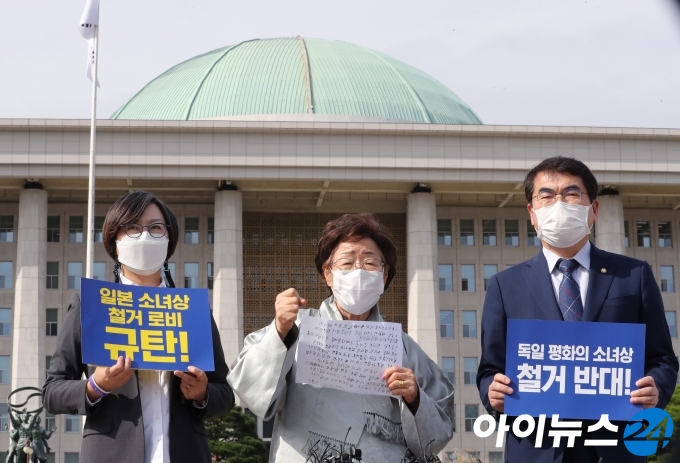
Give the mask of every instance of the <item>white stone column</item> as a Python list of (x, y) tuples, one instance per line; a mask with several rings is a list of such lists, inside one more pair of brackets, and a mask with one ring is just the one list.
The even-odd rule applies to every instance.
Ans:
[(408, 300), (408, 330), (409, 334), (433, 360), (439, 363), (439, 346), (440, 342), (438, 333), (439, 315), (437, 232), (435, 198), (433, 194), (420, 192), (410, 194), (407, 199), (407, 262)]
[(20, 192), (18, 229), (17, 238), (16, 279), (13, 324), (13, 344), (11, 368), (11, 390), (21, 387), (30, 386), (41, 388), (45, 381), (45, 350), (44, 346), (45, 324), (46, 258), (47, 192), (41, 189), (25, 189)]
[(615, 190), (605, 190), (597, 197), (600, 203), (596, 228), (596, 242), (598, 247), (606, 251), (619, 254), (625, 254), (624, 216), (623, 211), (622, 199)]
[(234, 362), (243, 346), (243, 249), (242, 192), (226, 190), (216, 192), (215, 198), (214, 263), (213, 312), (216, 323), (220, 332), (221, 340), (227, 364), (230, 365)]

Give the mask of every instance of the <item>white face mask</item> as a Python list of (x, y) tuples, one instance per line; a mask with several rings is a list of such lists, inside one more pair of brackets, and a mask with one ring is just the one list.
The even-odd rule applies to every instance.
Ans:
[(377, 271), (366, 271), (362, 269), (357, 269), (353, 270), (332, 270), (333, 280), (332, 290), (336, 300), (342, 309), (351, 314), (356, 315), (360, 315), (371, 309), (378, 301), (384, 290), (383, 272)]
[(139, 238), (131, 238), (126, 235), (120, 240), (116, 241), (119, 262), (136, 274), (141, 275), (150, 275), (161, 269), (166, 259), (168, 245), (169, 241), (167, 237), (157, 238), (151, 237), (148, 231), (144, 231)]
[(592, 206), (587, 206), (576, 204), (568, 204), (559, 200), (554, 205), (533, 210), (537, 217), (538, 227), (537, 231), (539, 239), (543, 240), (548, 244), (557, 248), (567, 248), (576, 244), (584, 237), (591, 233), (588, 224), (589, 211)]

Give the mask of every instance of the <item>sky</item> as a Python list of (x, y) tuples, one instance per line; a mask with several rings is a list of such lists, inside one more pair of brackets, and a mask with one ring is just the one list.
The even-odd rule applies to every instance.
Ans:
[[(101, 0), (100, 22), (98, 118), (107, 118), (149, 81), (177, 63), (214, 49), (249, 39), (298, 36), (342, 40), (374, 49), (421, 69), (446, 85), (468, 103), (486, 124), (680, 128), (680, 6), (673, 0), (432, 0), (425, 1), (379, 0), (250, 0), (238, 2), (219, 0)], [(87, 42), (79, 35), (78, 24), (86, 0), (3, 0), (0, 6), (0, 118), (90, 118), (91, 85), (86, 76)]]

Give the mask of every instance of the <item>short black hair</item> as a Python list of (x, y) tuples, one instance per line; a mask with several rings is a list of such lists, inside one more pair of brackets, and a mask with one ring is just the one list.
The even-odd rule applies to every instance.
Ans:
[(383, 255), (384, 261), (388, 267), (388, 274), (384, 288), (386, 290), (396, 273), (397, 257), (397, 249), (392, 235), (386, 227), (380, 223), (376, 215), (368, 213), (361, 213), (357, 214), (346, 214), (326, 224), (318, 242), (315, 264), (320, 275), (324, 274), (324, 267), (328, 265), (328, 261), (341, 242), (355, 242), (369, 237), (376, 243)]
[(149, 192), (140, 190), (128, 193), (119, 198), (110, 208), (108, 211), (103, 224), (103, 241), (105, 249), (112, 259), (117, 260), (116, 243), (116, 239), (119, 229), (123, 224), (136, 222), (142, 216), (146, 208), (151, 204), (156, 204), (160, 210), (167, 226), (167, 231), (169, 242), (166, 260), (172, 256), (176, 248), (179, 237), (179, 228), (178, 223), (174, 214), (167, 205), (156, 196)]
[(536, 176), (541, 172), (564, 173), (579, 177), (582, 181), (592, 204), (597, 197), (598, 193), (598, 184), (596, 178), (585, 164), (577, 159), (560, 156), (556, 156), (544, 160), (530, 170), (525, 179), (524, 184), (525, 195), (528, 202), (531, 203), (534, 192), (534, 181)]

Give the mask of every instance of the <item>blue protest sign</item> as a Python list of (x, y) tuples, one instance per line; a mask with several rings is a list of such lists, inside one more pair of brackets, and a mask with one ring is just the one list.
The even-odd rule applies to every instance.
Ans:
[(119, 356), (131, 356), (133, 369), (185, 370), (191, 365), (206, 371), (214, 371), (211, 322), (208, 289), (189, 289), (150, 287), (119, 284), (96, 280), (81, 278), (81, 301), (82, 357), (84, 363), (99, 366), (112, 366)]
[(610, 420), (628, 420), (642, 408), (630, 403), (630, 392), (636, 389), (635, 382), (644, 376), (645, 340), (645, 326), (641, 324), (574, 322), (509, 319), (507, 324), (506, 375), (511, 379), (512, 395), (505, 397), (505, 414), (513, 416), (528, 414), (532, 416), (559, 414), (560, 418), (587, 419), (599, 420), (602, 414), (609, 414)]

